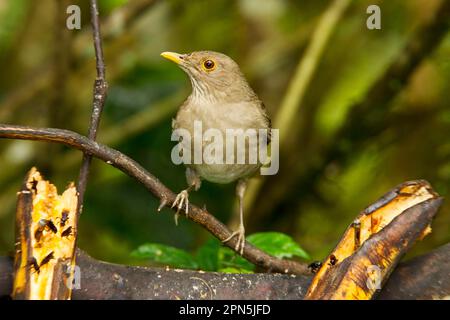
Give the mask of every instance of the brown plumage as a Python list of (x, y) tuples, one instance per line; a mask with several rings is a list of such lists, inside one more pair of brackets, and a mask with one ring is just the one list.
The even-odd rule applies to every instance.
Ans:
[[(173, 129), (186, 129), (194, 138), (194, 121), (201, 121), (203, 133), (209, 129), (217, 129), (226, 138), (226, 129), (240, 129), (244, 131), (248, 129), (266, 129), (270, 140), (270, 120), (266, 112), (264, 105), (248, 84), (238, 65), (229, 57), (221, 53), (210, 51), (200, 51), (187, 54), (181, 54), (170, 52), (163, 52), (162, 56), (174, 62), (187, 73), (192, 85), (192, 92), (180, 108), (173, 122)], [(178, 195), (174, 205), (180, 210), (184, 205), (186, 214), (188, 214), (188, 192), (193, 189), (197, 190), (200, 186), (202, 178), (215, 183), (228, 183), (238, 180), (236, 191), (240, 202), (240, 225), (238, 231), (234, 232), (225, 242), (238, 235), (236, 248), (242, 255), (245, 239), (245, 230), (243, 224), (243, 199), (247, 178), (253, 175), (260, 167), (261, 163), (237, 163), (225, 164), (225, 157), (226, 153), (224, 147), (223, 154), (223, 164), (211, 163), (187, 164), (186, 176), (189, 187)], [(257, 146), (250, 146), (247, 140), (245, 147), (246, 161), (249, 152), (257, 152)], [(190, 148), (193, 155), (193, 143), (185, 142), (182, 148)], [(236, 160), (238, 155), (237, 149), (234, 150)], [(210, 143), (203, 141), (203, 147)]]

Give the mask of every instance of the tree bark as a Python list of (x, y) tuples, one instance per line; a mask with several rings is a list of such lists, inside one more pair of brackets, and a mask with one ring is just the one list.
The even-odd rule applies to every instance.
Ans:
[[(95, 260), (79, 249), (77, 255), (77, 261), (80, 268), (81, 280), (80, 284), (81, 289), (73, 291), (73, 299), (208, 299), (279, 299), (294, 300), (303, 298), (313, 276), (301, 275), (290, 275), (261, 273), (257, 274), (230, 274), (184, 270), (128, 266), (113, 264)], [(450, 296), (450, 242), (427, 254), (412, 259), (399, 265), (379, 295), (377, 299), (441, 299)], [(8, 257), (0, 257), (0, 298), (8, 298), (12, 288), (13, 259)]]

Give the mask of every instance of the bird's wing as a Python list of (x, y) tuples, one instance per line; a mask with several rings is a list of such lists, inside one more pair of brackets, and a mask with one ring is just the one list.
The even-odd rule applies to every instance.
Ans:
[(270, 144), (272, 135), (272, 124), (271, 119), (268, 114), (267, 111), (265, 104), (261, 101), (261, 108), (262, 114), (264, 118), (267, 123), (268, 129), (267, 143)]

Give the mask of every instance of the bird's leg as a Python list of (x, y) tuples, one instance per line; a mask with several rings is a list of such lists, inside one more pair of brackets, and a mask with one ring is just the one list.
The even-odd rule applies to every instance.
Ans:
[(184, 204), (184, 210), (187, 217), (189, 213), (189, 202), (188, 195), (189, 197), (189, 192), (193, 190), (197, 191), (200, 187), (201, 183), (200, 177), (198, 175), (193, 169), (187, 168), (186, 173), (186, 178), (188, 183), (188, 187), (180, 192), (176, 197), (171, 207), (178, 207), (175, 216), (175, 224), (178, 225), (178, 219), (180, 210), (182, 210)]
[(233, 237), (237, 236), (237, 240), (236, 244), (235, 249), (241, 256), (244, 250), (245, 244), (245, 231), (243, 218), (243, 214), (244, 196), (247, 186), (247, 179), (242, 179), (238, 181), (236, 188), (236, 193), (238, 197), (239, 201), (239, 205), (240, 223), (237, 231), (234, 231), (229, 237), (221, 242), (227, 242), (233, 238)]

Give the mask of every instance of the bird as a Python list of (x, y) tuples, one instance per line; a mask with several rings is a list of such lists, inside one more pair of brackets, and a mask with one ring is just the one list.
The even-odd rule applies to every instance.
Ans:
[[(248, 129), (254, 129), (260, 136), (262, 131), (267, 133), (263, 143), (270, 144), (271, 121), (264, 104), (250, 86), (238, 65), (233, 59), (222, 53), (211, 51), (195, 51), (190, 53), (184, 54), (173, 52), (162, 52), (161, 56), (177, 64), (189, 77), (192, 88), (192, 92), (180, 107), (172, 123), (172, 130), (183, 129), (194, 135), (196, 121), (201, 123), (203, 130), (214, 129), (226, 136), (227, 130), (231, 129), (241, 133)], [(186, 163), (186, 178), (188, 186), (177, 195), (171, 207), (177, 207), (176, 224), (178, 217), (178, 212), (184, 208), (185, 214), (189, 215), (189, 192), (200, 188), (202, 180), (222, 184), (236, 182), (236, 192), (239, 202), (239, 215), (240, 221), (238, 229), (221, 242), (225, 243), (237, 236), (235, 251), (243, 255), (245, 244), (244, 209), (244, 197), (249, 178), (255, 174), (261, 166), (261, 161), (254, 163), (247, 160), (249, 153), (256, 151), (256, 147), (245, 140), (245, 147), (243, 151), (233, 150), (236, 160), (239, 152), (244, 152), (246, 156), (246, 162), (236, 162), (208, 163), (204, 161), (200, 163)], [(193, 150), (195, 144), (190, 141), (184, 146)], [(202, 147), (207, 144), (202, 140)]]

